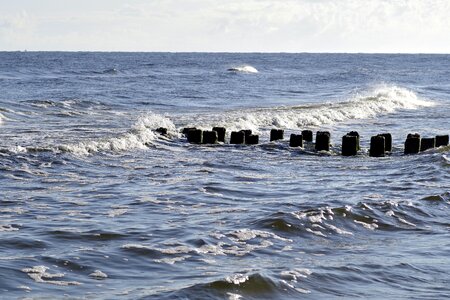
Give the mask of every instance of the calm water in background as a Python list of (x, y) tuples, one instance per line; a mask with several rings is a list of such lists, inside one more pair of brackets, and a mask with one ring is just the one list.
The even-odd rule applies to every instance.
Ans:
[[(351, 298), (444, 299), (450, 296), (450, 147), (443, 147), (412, 156), (402, 156), (404, 136), (413, 131), (426, 136), (450, 133), (450, 55), (242, 54), (102, 53), (29, 53), (0, 53), (0, 298), (177, 299), (313, 299)], [(178, 131), (184, 126), (196, 126), (208, 129), (215, 125), (224, 126), (229, 130), (250, 129), (261, 135), (259, 146), (214, 145), (208, 146), (188, 145)], [(329, 154), (321, 154), (289, 148), (286, 141), (268, 143), (270, 128), (284, 128), (286, 137), (303, 129), (331, 130), (333, 147)], [(370, 136), (382, 132), (393, 133), (394, 147), (392, 155), (384, 158), (369, 158), (367, 152)], [(341, 136), (352, 130), (359, 130), (363, 149), (356, 158), (340, 157)], [(152, 130), (161, 126), (169, 128), (169, 137), (161, 137)], [(244, 67), (237, 72), (226, 69)]]

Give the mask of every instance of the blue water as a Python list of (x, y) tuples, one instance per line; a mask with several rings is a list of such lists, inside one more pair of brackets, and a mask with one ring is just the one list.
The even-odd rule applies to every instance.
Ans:
[[(403, 155), (403, 143), (408, 133), (417, 132), (426, 137), (450, 133), (450, 55), (289, 54), (114, 53), (2, 52), (0, 60), (0, 299), (80, 298), (97, 299), (334, 299), (351, 298), (445, 299), (450, 297), (450, 147), (427, 150), (417, 155)], [(227, 140), (232, 130), (250, 129), (261, 137), (257, 146), (214, 145), (190, 145), (179, 132), (188, 125), (210, 130), (214, 125), (227, 127)], [(298, 133), (304, 129), (331, 131), (331, 152), (317, 154), (309, 145), (304, 149), (289, 148), (289, 133)], [(384, 132), (392, 132), (394, 149), (391, 154), (383, 158), (373, 158), (368, 155), (370, 136)], [(360, 132), (362, 149), (356, 157), (341, 157), (340, 152), (341, 137), (352, 129)], [(269, 131), (273, 128), (285, 129), (285, 140), (269, 143)], [(162, 136), (153, 130), (159, 127), (168, 127), (168, 136)]]

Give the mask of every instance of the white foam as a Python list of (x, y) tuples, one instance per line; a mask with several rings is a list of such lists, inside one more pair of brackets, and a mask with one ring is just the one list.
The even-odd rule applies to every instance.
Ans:
[(330, 224), (326, 224), (326, 226), (330, 228), (330, 229), (334, 231), (338, 234), (345, 235), (353, 235), (353, 233), (339, 228), (335, 226)]
[(185, 260), (187, 258), (192, 257), (188, 255), (189, 256), (183, 256), (179, 257), (169, 258), (155, 259), (154, 261), (158, 263), (164, 263), (172, 265), (176, 263), (176, 262), (180, 262)]
[(398, 221), (407, 225), (414, 227), (416, 227), (416, 226), (415, 224), (408, 221), (402, 218), (398, 217)]
[(128, 212), (128, 209), (124, 208), (118, 208), (120, 209), (115, 209), (108, 211), (108, 217), (112, 217), (111, 218), (119, 216), (124, 214)]
[(153, 130), (160, 127), (164, 127), (168, 129), (168, 133), (174, 135), (176, 134), (176, 129), (171, 120), (164, 116), (151, 113), (149, 113), (140, 117), (128, 132), (117, 137), (110, 137), (97, 140), (85, 141), (76, 144), (62, 145), (58, 147), (59, 150), (76, 154), (77, 155), (86, 155), (97, 152), (119, 152), (136, 149), (145, 149), (157, 139), (160, 135)]
[(313, 230), (309, 228), (304, 229), (308, 232), (309, 232), (317, 236), (324, 237), (326, 237), (326, 235), (320, 231), (316, 230), (318, 231)]
[(237, 294), (233, 293), (227, 292), (228, 300), (238, 300), (242, 298), (242, 295)]
[(19, 229), (15, 227), (14, 227), (11, 225), (0, 225), (0, 232), (7, 232), (18, 231)]
[(271, 238), (287, 242), (292, 242), (292, 240), (281, 237), (273, 233), (265, 231), (258, 230), (244, 229), (240, 229), (234, 231), (229, 234), (234, 237), (239, 241), (245, 241), (253, 239), (258, 237), (263, 238)]
[(147, 249), (149, 250), (154, 249), (149, 246), (140, 244), (126, 244), (121, 246), (122, 249)]
[(373, 223), (371, 224), (356, 220), (354, 220), (354, 222), (361, 225), (367, 229), (372, 230), (374, 230), (378, 228), (378, 225), (375, 223)]
[(93, 273), (89, 274), (89, 276), (94, 278), (97, 279), (104, 279), (108, 278), (107, 274), (106, 274), (103, 272), (99, 270), (95, 270)]
[(29, 287), (24, 285), (21, 285), (16, 288), (18, 288), (24, 290), (24, 291), (29, 292), (33, 290)]
[(22, 269), (22, 272), (27, 273), (27, 275), (31, 278), (36, 282), (41, 283), (45, 283), (63, 286), (76, 285), (81, 285), (81, 283), (74, 281), (66, 281), (52, 280), (55, 278), (60, 278), (64, 277), (64, 273), (53, 273), (53, 274), (46, 272), (49, 268), (45, 266), (35, 266), (32, 268), (26, 268)]
[(227, 276), (225, 279), (225, 280), (230, 283), (232, 283), (236, 285), (240, 285), (240, 284), (245, 282), (250, 279), (248, 275), (240, 274), (234, 274), (230, 276)]
[(282, 278), (295, 282), (297, 282), (299, 278), (306, 278), (313, 273), (309, 269), (301, 268), (297, 268), (292, 270), (282, 271), (280, 274), (281, 278)]
[(211, 116), (198, 116), (192, 125), (201, 128), (209, 128), (212, 126), (224, 126), (230, 131), (234, 130), (249, 129), (257, 133), (261, 130), (276, 127), (288, 129), (296, 129), (308, 127), (320, 126), (326, 124), (333, 124), (350, 120), (375, 118), (381, 115), (390, 114), (402, 109), (414, 110), (423, 107), (434, 106), (433, 102), (419, 98), (414, 92), (405, 88), (394, 86), (379, 86), (364, 93), (357, 94), (350, 98), (344, 101), (333, 103), (325, 103), (312, 105), (283, 107), (252, 110), (237, 111), (219, 115)]

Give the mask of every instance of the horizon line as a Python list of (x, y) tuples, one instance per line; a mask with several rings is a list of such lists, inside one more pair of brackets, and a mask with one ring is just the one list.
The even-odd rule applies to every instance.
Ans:
[(160, 53), (183, 54), (192, 54), (196, 53), (201, 54), (201, 53), (206, 54), (346, 54), (385, 55), (450, 55), (450, 53), (442, 52), (326, 52), (328, 51), (321, 52), (317, 52), (303, 51), (299, 52), (283, 51), (261, 51), (263, 52), (255, 51), (140, 51), (118, 50), (31, 50), (25, 49), (23, 50), (0, 50), (0, 53), (25, 53), (30, 52), (34, 53), (38, 52), (59, 53)]

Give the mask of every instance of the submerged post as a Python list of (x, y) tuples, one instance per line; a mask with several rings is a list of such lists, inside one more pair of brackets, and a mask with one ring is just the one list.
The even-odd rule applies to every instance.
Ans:
[(245, 133), (244, 131), (240, 131), (236, 132), (235, 131), (231, 132), (230, 140), (230, 144), (244, 144), (245, 142)]
[(309, 142), (313, 142), (313, 132), (310, 130), (304, 130), (301, 132), (302, 138), (303, 136), (303, 141)]
[(372, 136), (371, 138), (369, 154), (372, 157), (384, 157), (385, 155), (385, 137), (383, 136), (378, 135), (376, 136)]
[(303, 147), (303, 139), (302, 135), (295, 134), (291, 134), (290, 136), (290, 140), (289, 145), (291, 147)]
[(245, 137), (245, 139), (252, 134), (252, 130), (248, 129), (244, 130), (240, 130), (240, 132), (243, 132)]
[(218, 142), (218, 138), (217, 133), (216, 131), (204, 131), (203, 134), (203, 138), (202, 143), (205, 144), (215, 144)]
[(392, 135), (389, 133), (381, 133), (383, 134), (379, 134), (379, 136), (383, 136), (385, 139), (385, 152), (392, 152)]
[(246, 137), (245, 138), (245, 143), (248, 145), (255, 145), (259, 143), (259, 135), (258, 135), (251, 134)]
[(330, 147), (330, 132), (326, 131), (318, 131), (316, 134), (316, 140), (315, 149), (318, 151), (329, 151)]
[(154, 130), (162, 135), (167, 135), (168, 130), (166, 129), (168, 128), (160, 127)]
[(420, 134), (416, 134), (408, 134), (407, 138), (405, 142), (404, 150), (404, 154), (415, 154), (419, 153), (421, 146), (421, 139)]
[(198, 129), (192, 129), (187, 132), (187, 139), (189, 143), (201, 144), (202, 143), (202, 139), (203, 135), (202, 130)]
[(353, 136), (357, 137), (357, 150), (360, 150), (360, 136), (358, 132), (356, 131), (352, 131), (346, 134), (349, 136)]
[(282, 140), (284, 136), (284, 130), (280, 129), (271, 129), (270, 134), (270, 141)]
[(226, 129), (223, 127), (213, 127), (212, 130), (216, 132), (217, 132), (217, 137), (219, 142), (225, 142), (225, 137)]
[(357, 155), (357, 152), (359, 148), (359, 136), (346, 134), (348, 135), (343, 136), (342, 139), (342, 155), (345, 156), (353, 156)]
[(449, 135), (437, 135), (436, 138), (436, 147), (444, 146), (448, 146), (449, 144)]
[(431, 137), (433, 138), (422, 138), (421, 143), (420, 150), (421, 152), (425, 151), (429, 149), (435, 148), (436, 142), (435, 137)]
[(188, 132), (191, 130), (194, 130), (198, 128), (192, 127), (185, 127), (184, 129), (183, 127), (182, 134), (187, 137), (188, 136)]

